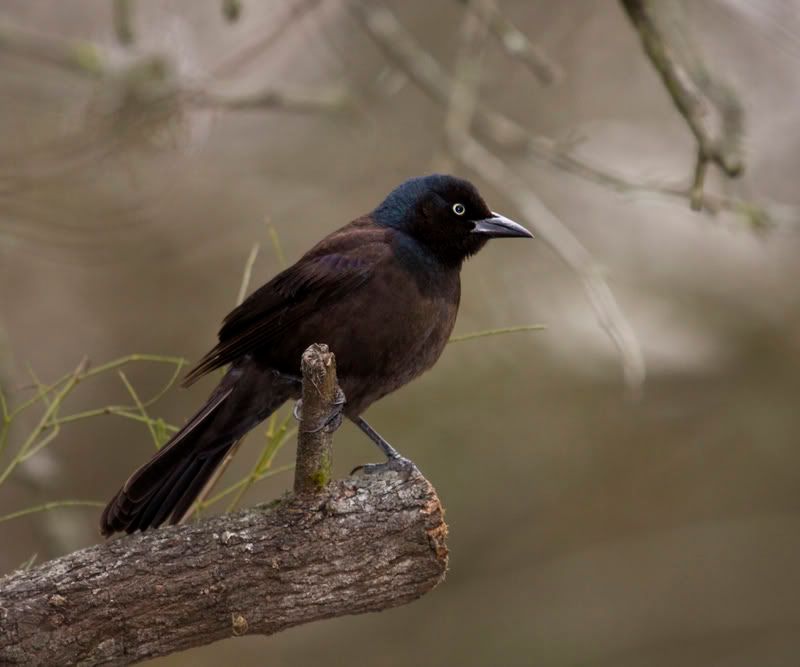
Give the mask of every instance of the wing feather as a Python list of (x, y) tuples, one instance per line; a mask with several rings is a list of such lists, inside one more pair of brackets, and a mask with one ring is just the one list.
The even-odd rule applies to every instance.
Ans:
[(358, 254), (352, 252), (331, 252), (308, 255), (254, 292), (225, 318), (219, 333), (219, 342), (187, 375), (183, 384), (188, 386), (204, 375), (258, 349), (263, 348), (324, 303), (358, 288), (368, 280), (374, 262), (371, 254)]

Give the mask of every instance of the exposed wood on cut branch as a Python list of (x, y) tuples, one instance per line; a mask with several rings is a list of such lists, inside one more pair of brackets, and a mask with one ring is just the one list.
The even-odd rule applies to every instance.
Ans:
[(335, 357), (324, 344), (313, 344), (303, 353), (301, 365), (303, 377), (302, 402), (302, 416), (298, 431), (298, 439), (294, 486), (295, 493), (299, 495), (318, 492), (330, 481), (332, 466), (332, 413), (336, 406), (341, 407), (345, 397), (337, 383)]
[[(270, 634), (311, 621), (390, 608), (412, 601), (439, 584), (447, 568), (446, 528), (442, 508), (433, 488), (419, 472), (360, 475), (325, 485), (315, 473), (326, 468), (315, 452), (324, 452), (331, 436), (325, 428), (308, 434), (298, 454), (297, 471), (303, 470), (302, 492), (275, 505), (138, 534), (86, 549), (0, 579), (0, 665), (108, 664), (124, 665), (244, 634)], [(306, 402), (305, 424), (329, 412), (337, 397), (333, 354), (312, 345), (304, 360), (304, 381), (321, 383), (304, 391), (307, 402), (316, 391), (318, 403)]]

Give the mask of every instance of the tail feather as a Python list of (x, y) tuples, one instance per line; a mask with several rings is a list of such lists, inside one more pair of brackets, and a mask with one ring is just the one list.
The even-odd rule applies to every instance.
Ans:
[(294, 383), (268, 369), (257, 368), (249, 358), (241, 364), (231, 368), (197, 414), (167, 442), (153, 458), (134, 472), (105, 508), (100, 521), (101, 532), (107, 536), (119, 531), (132, 532), (157, 527), (170, 517), (172, 524), (180, 521), (238, 440), (258, 423), (280, 407), (282, 403), (298, 394), (298, 389)]
[(174, 524), (180, 522), (190, 509), (195, 501), (226, 457), (230, 448), (228, 448), (205, 461), (204, 464), (191, 481), (187, 488), (179, 494), (176, 494), (175, 506), (172, 515)]

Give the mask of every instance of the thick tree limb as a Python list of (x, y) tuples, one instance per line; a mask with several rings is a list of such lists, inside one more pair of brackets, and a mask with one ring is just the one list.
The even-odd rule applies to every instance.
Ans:
[[(315, 620), (385, 609), (415, 600), (441, 582), (447, 566), (446, 529), (441, 505), (432, 486), (416, 471), (407, 476), (389, 471), (375, 475), (362, 475), (335, 482), (316, 492), (310, 488), (275, 505), (139, 534), (89, 548), (0, 579), (0, 665), (127, 664), (243, 634), (269, 634)], [(336, 389), (332, 355), (318, 348), (304, 363), (304, 380), (333, 377), (332, 388)], [(337, 392), (321, 392), (320, 414), (328, 412)], [(300, 450), (297, 470), (314, 470)]]

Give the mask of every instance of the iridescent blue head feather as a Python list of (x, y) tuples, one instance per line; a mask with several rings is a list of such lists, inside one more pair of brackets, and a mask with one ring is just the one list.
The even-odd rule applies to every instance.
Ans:
[(417, 241), (421, 248), (428, 251), (447, 264), (460, 264), (463, 260), (481, 249), (490, 238), (504, 236), (533, 236), (520, 225), (491, 211), (474, 185), (465, 179), (443, 174), (433, 174), (407, 180), (392, 191), (380, 205), (373, 211), (372, 216), (377, 223), (399, 231)]

